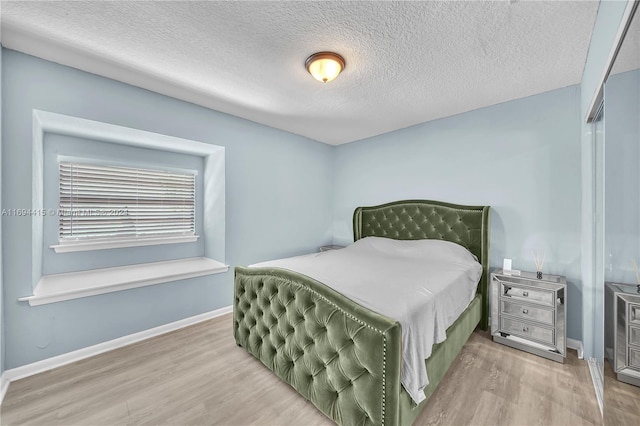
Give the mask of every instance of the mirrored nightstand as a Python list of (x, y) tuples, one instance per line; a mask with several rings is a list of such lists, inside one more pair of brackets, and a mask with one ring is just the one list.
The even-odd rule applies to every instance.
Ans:
[(496, 270), (491, 275), (491, 333), (494, 341), (556, 361), (563, 363), (566, 356), (566, 279), (562, 276), (543, 274), (542, 279), (538, 279), (535, 273), (522, 271), (521, 275), (511, 275), (505, 274), (500, 270)]
[(640, 387), (640, 286), (607, 282), (605, 296), (606, 307), (605, 312), (605, 345), (607, 358), (611, 359), (617, 380)]

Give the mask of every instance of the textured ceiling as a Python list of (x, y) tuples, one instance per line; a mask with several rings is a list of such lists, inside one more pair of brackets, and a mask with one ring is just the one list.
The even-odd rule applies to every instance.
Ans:
[[(3, 46), (102, 75), (331, 144), (341, 144), (463, 112), (579, 83), (598, 6), (597, 1), (511, 1), (437, 2), (239, 2), (33, 2), (1, 2)], [(346, 70), (334, 81), (323, 86), (306, 72), (303, 62), (311, 53), (333, 49), (346, 59)]]

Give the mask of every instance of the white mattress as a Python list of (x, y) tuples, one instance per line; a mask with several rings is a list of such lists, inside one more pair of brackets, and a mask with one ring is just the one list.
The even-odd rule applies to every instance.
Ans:
[(404, 241), (375, 237), (366, 237), (343, 249), (259, 263), (250, 267), (277, 267), (301, 273), (325, 284), (361, 305), (398, 321), (402, 328), (402, 345), (403, 357), (401, 383), (416, 403), (426, 399), (423, 390), (429, 383), (424, 360), (430, 357), (433, 344), (446, 340), (446, 330), (459, 316), (474, 298), (477, 286), (482, 274), (482, 268), (475, 256), (462, 246), (442, 240), (424, 240)]

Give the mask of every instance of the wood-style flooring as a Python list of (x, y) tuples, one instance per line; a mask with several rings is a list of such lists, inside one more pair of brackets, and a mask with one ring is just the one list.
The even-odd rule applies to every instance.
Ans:
[[(328, 425), (332, 422), (235, 343), (232, 336), (231, 313), (221, 317), (11, 383), (0, 410), (0, 424), (5, 425), (259, 425)], [(598, 425), (602, 423), (586, 362), (578, 360), (573, 350), (563, 365), (492, 342), (486, 332), (475, 332), (470, 339), (417, 420), (415, 425)]]
[(605, 382), (604, 403), (604, 419), (605, 425), (618, 426), (636, 426), (640, 425), (640, 387), (633, 386), (617, 380), (609, 362), (605, 360), (605, 365), (604, 378)]

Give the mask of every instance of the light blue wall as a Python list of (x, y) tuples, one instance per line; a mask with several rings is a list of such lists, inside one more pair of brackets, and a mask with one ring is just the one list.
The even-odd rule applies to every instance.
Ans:
[(592, 147), (591, 125), (586, 122), (586, 118), (589, 113), (589, 109), (600, 88), (605, 73), (609, 65), (608, 60), (615, 43), (615, 38), (628, 3), (624, 1), (601, 1), (596, 18), (581, 83), (581, 152), (582, 238), (582, 268), (581, 275), (583, 283), (583, 315), (584, 323), (583, 336), (584, 354), (585, 358), (593, 357), (597, 344), (599, 349), (604, 344), (598, 336), (602, 336), (602, 329), (594, 330), (594, 315), (602, 313), (602, 307), (596, 306), (597, 301), (602, 300), (603, 286), (595, 284), (594, 269), (595, 248), (593, 244), (594, 234), (594, 220), (593, 209), (595, 184), (593, 170), (594, 161)]
[(372, 205), (405, 198), (421, 198), (492, 207), (490, 264), (494, 267), (500, 267), (504, 257), (512, 258), (515, 269), (535, 270), (531, 249), (546, 251), (545, 272), (566, 275), (568, 283), (568, 336), (575, 339), (582, 338), (582, 286), (580, 278), (580, 94), (578, 85), (415, 126), (369, 139), (340, 146), (336, 149), (334, 211), (334, 243), (352, 242), (351, 220), (353, 209), (360, 205)]
[[(318, 246), (331, 242), (333, 147), (301, 137), (124, 84), (8, 50), (3, 48), (2, 206), (6, 208), (29, 208), (31, 203), (31, 131), (32, 109), (49, 111), (225, 146), (226, 152), (226, 261), (232, 269), (225, 274), (186, 280), (34, 307), (16, 300), (31, 293), (31, 218), (8, 217), (3, 220), (6, 333), (6, 368), (12, 368), (232, 304), (233, 266), (274, 258), (316, 251)], [(140, 261), (133, 252), (131, 262)], [(102, 251), (109, 260), (110, 251)]]

